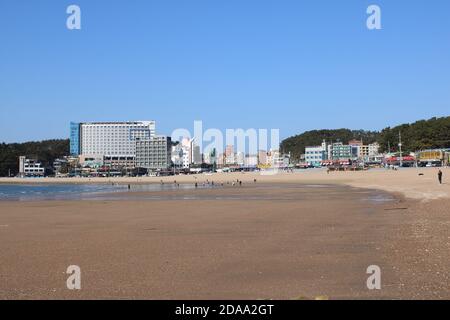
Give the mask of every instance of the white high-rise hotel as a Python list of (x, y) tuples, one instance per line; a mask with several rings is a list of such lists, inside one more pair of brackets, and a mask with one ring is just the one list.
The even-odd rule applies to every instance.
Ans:
[(147, 140), (155, 136), (155, 121), (137, 121), (135, 122), (99, 122), (71, 123), (70, 146), (71, 154), (76, 155), (93, 155), (107, 157), (136, 157), (136, 140)]

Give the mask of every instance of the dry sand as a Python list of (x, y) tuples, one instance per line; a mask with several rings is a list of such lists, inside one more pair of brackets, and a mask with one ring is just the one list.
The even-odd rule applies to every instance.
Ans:
[[(313, 170), (300, 173), (271, 176), (248, 174), (221, 174), (162, 178), (167, 182), (219, 181), (244, 180), (244, 186), (199, 190), (181, 190), (172, 192), (201, 195), (212, 200), (57, 201), (23, 202), (0, 202), (0, 249), (2, 256), (0, 267), (0, 299), (96, 299), (100, 298), (185, 299), (293, 299), (326, 295), (332, 299), (450, 299), (450, 253), (449, 184), (438, 185), (434, 169), (410, 169), (398, 171), (383, 171), (327, 173)], [(382, 269), (382, 291), (369, 291), (366, 286), (366, 267), (377, 264)], [(82, 290), (73, 292), (66, 288), (66, 267), (75, 264), (82, 269)], [(158, 183), (161, 178), (130, 179), (115, 179), (119, 183)], [(386, 203), (367, 200), (390, 196), (381, 190), (395, 192), (395, 200)], [(242, 197), (232, 200), (216, 200), (226, 195)], [(309, 184), (333, 184), (322, 188)], [(450, 171), (444, 169), (444, 180)]]

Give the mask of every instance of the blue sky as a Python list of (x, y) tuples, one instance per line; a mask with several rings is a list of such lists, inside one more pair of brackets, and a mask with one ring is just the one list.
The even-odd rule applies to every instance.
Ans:
[[(280, 128), (282, 138), (311, 129), (329, 128), (376, 129), (429, 117), (450, 115), (450, 0), (421, 1), (306, 0), (158, 0), (126, 1), (0, 0), (0, 141), (11, 142), (68, 137), (69, 121), (157, 120), (157, 133), (169, 134), (176, 128), (192, 129), (194, 120), (203, 120), (205, 128)], [(69, 31), (66, 27), (66, 7), (71, 4), (80, 5), (82, 13), (82, 30)], [(382, 30), (370, 31), (366, 28), (366, 10), (369, 4), (378, 4), (382, 11)]]

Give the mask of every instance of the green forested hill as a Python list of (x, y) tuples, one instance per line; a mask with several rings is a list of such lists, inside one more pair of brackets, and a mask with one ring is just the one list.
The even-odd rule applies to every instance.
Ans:
[(64, 156), (69, 154), (69, 140), (48, 140), (44, 141), (38, 142), (14, 143), (9, 144), (3, 143), (0, 144), (0, 176), (7, 176), (10, 169), (12, 175), (17, 175), (19, 165), (18, 162), (19, 156), (26, 156), (29, 158), (35, 158), (42, 162), (43, 166), (46, 167), (52, 164), (54, 159)]
[(446, 148), (450, 147), (450, 117), (444, 117), (442, 118), (434, 118), (427, 120), (421, 120), (411, 124), (404, 124), (391, 128), (384, 128), (379, 134), (377, 139), (383, 151), (387, 151), (388, 142), (390, 142), (391, 150), (396, 151), (398, 150), (398, 136), (401, 131), (403, 150), (411, 152), (414, 151), (435, 148)]
[(387, 151), (389, 143), (391, 147), (391, 151), (398, 151), (399, 132), (401, 132), (404, 152), (408, 152), (432, 148), (439, 148), (450, 147), (450, 117), (444, 117), (442, 118), (434, 118), (427, 120), (421, 120), (411, 124), (403, 124), (392, 128), (388, 127), (378, 132), (372, 131), (341, 129), (333, 130), (320, 130), (308, 131), (301, 134), (286, 139), (282, 142), (280, 147), (283, 152), (290, 152), (294, 159), (298, 160), (305, 151), (306, 146), (320, 145), (324, 138), (328, 143), (340, 140), (345, 144), (352, 139), (362, 139), (365, 144), (371, 143), (377, 141), (381, 147), (381, 151)]

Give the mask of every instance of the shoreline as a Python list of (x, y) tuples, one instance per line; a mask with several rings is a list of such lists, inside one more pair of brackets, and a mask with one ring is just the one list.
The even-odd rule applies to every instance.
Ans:
[(290, 173), (279, 173), (275, 175), (266, 175), (262, 173), (222, 173), (191, 175), (183, 175), (163, 177), (125, 177), (103, 178), (33, 178), (29, 179), (11, 178), (0, 178), (0, 184), (21, 184), (25, 185), (42, 184), (106, 184), (133, 185), (160, 184), (162, 180), (166, 184), (172, 183), (176, 180), (178, 184), (187, 184), (202, 183), (208, 180), (217, 183), (241, 180), (244, 184), (253, 183), (254, 178), (258, 183), (291, 183), (314, 184), (340, 184), (364, 188), (384, 190), (384, 191), (403, 194), (407, 198), (427, 201), (450, 198), (450, 183), (446, 183), (446, 178), (450, 176), (450, 168), (442, 168), (444, 175), (444, 182), (441, 186), (437, 183), (436, 168), (406, 168), (396, 171), (379, 169), (357, 172), (333, 172), (328, 174), (324, 169), (314, 169)]

